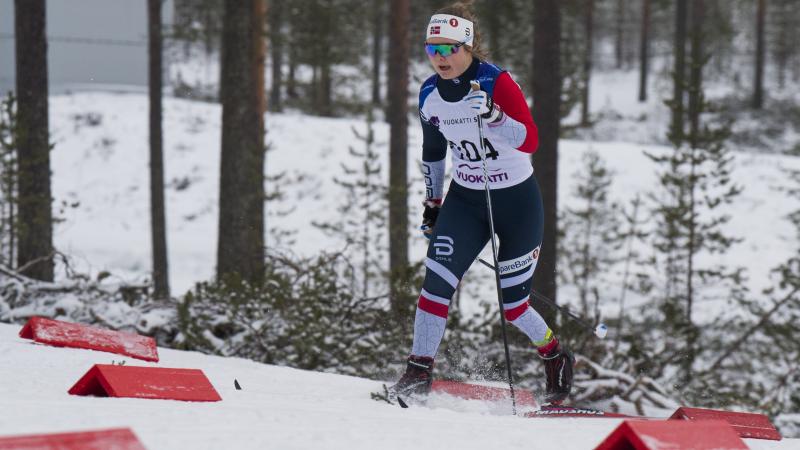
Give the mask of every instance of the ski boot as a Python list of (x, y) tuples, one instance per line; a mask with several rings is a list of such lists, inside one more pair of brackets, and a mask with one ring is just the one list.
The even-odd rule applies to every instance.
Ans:
[(575, 363), (575, 359), (572, 353), (567, 349), (562, 347), (555, 337), (550, 343), (538, 349), (539, 355), (544, 362), (546, 377), (546, 388), (544, 400), (547, 404), (554, 405), (560, 405), (567, 397), (571, 391), (573, 379), (573, 367)]
[(424, 397), (430, 392), (432, 383), (433, 358), (429, 357), (420, 357), (412, 355), (408, 359), (406, 371), (397, 383), (388, 389), (390, 399), (396, 399), (399, 397)]

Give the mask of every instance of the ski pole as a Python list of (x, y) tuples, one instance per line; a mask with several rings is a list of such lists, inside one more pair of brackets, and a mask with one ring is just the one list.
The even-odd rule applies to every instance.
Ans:
[[(544, 295), (532, 290), (531, 292), (533, 297), (545, 303), (571, 318), (575, 322), (588, 331), (590, 331), (599, 338), (604, 338), (608, 331), (607, 327), (604, 323), (600, 323), (595, 327), (582, 318), (573, 313), (568, 309), (559, 305), (554, 301)], [(498, 272), (493, 265), (479, 257), (479, 262), (480, 262), (487, 267)]]
[[(487, 210), (490, 227), (490, 235), (492, 246), (492, 250), (495, 267), (499, 267), (498, 260), (497, 244), (495, 234), (487, 165), (487, 156), (485, 147), (482, 121), (481, 114), (477, 115), (479, 138), (483, 164), (482, 162), (487, 206)], [(509, 349), (506, 330), (506, 321), (504, 313), (502, 289), (499, 271), (495, 269), (495, 274), (500, 312), (501, 326), (505, 355), (511, 400), (512, 400), (512, 414), (516, 416), (516, 404)], [(480, 85), (475, 79), (470, 82), (473, 91), (480, 90)]]

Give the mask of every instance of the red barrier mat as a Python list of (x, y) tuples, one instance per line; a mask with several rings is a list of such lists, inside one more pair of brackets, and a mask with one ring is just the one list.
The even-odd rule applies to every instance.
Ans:
[(220, 401), (221, 397), (201, 370), (115, 365), (98, 365), (94, 366), (67, 392), (72, 395), (110, 397), (119, 397), (178, 400), (187, 401)]
[(145, 450), (145, 448), (131, 430), (126, 428), (67, 433), (19, 436), (11, 437), (0, 437), (0, 450), (84, 450), (88, 449)]
[(692, 421), (701, 420), (722, 420), (728, 422), (738, 434), (740, 437), (761, 439), (778, 440), (783, 439), (780, 433), (775, 427), (767, 416), (762, 414), (735, 412), (707, 409), (681, 407), (676, 410), (670, 418), (673, 420), (688, 420)]
[[(432, 384), (432, 393), (445, 393), (457, 397), (470, 400), (497, 401), (506, 400), (510, 400), (510, 391), (506, 388), (487, 386), (454, 381), (435, 380)], [(533, 394), (529, 391), (520, 389), (515, 389), (515, 398), (518, 406), (524, 406), (539, 407)]]
[(153, 338), (130, 333), (116, 331), (79, 324), (59, 321), (41, 317), (32, 317), (20, 331), (19, 337), (26, 339), (32, 339), (36, 342), (54, 346), (96, 350), (124, 355), (148, 361), (157, 362), (158, 358), (156, 343)]
[(662, 421), (627, 420), (615, 429), (595, 450), (653, 450), (676, 449), (711, 450), (724, 449), (728, 450), (749, 449), (729, 424), (723, 421), (706, 421), (690, 422), (669, 420)]

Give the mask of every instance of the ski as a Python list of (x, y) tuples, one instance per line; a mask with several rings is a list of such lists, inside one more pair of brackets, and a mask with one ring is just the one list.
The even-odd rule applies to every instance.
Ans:
[(526, 413), (525, 416), (530, 418), (539, 417), (592, 417), (619, 418), (634, 417), (628, 415), (603, 411), (598, 409), (587, 407), (580, 407), (572, 405), (556, 404), (548, 404), (546, 403), (541, 405), (539, 409)]

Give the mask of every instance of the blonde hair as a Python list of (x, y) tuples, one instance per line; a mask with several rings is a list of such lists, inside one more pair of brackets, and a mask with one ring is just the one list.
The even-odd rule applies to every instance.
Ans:
[(463, 18), (473, 22), (474, 32), (473, 40), (471, 45), (465, 45), (465, 48), (469, 51), (476, 57), (481, 60), (487, 60), (488, 56), (488, 52), (482, 47), (481, 35), (479, 31), (479, 26), (475, 15), (472, 11), (472, 1), (459, 1), (435, 11), (435, 14), (448, 14)]

